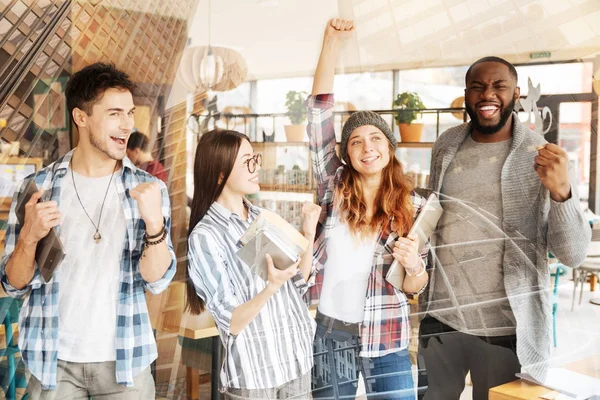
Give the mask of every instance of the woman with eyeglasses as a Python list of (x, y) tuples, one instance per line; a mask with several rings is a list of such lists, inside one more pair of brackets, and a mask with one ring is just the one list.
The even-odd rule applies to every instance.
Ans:
[(310, 389), (310, 373), (313, 361), (312, 348), (315, 324), (302, 298), (307, 289), (307, 280), (311, 272), (313, 244), (320, 207), (306, 202), (303, 208), (303, 231), (310, 244), (303, 258), (294, 266), (284, 270), (277, 269), (267, 254), (268, 276), (267, 282), (252, 272), (249, 265), (245, 264), (236, 254), (240, 246), (238, 241), (261, 211), (244, 197), (259, 192), (258, 174), (262, 161), (261, 155), (254, 152), (248, 138), (239, 132), (229, 131), (212, 131), (202, 136), (197, 146), (194, 169), (194, 194), (192, 202), (188, 244), (187, 291), (187, 308), (193, 314), (198, 314), (207, 308), (213, 316), (225, 349), (225, 356), (220, 376), (222, 388), (230, 399), (275, 399), (308, 397)]

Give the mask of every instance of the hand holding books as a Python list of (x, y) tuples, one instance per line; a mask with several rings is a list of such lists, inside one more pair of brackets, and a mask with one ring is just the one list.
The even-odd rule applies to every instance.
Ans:
[(411, 275), (419, 272), (423, 266), (418, 252), (419, 244), (419, 239), (417, 235), (413, 233), (408, 235), (406, 238), (402, 237), (398, 238), (394, 246), (393, 252), (392, 254), (395, 260)]
[[(443, 212), (443, 209), (436, 195), (433, 192), (428, 198), (406, 238), (399, 238), (394, 248), (394, 261), (390, 267), (385, 279), (398, 290), (403, 290), (403, 285), (405, 274), (413, 275), (418, 274), (422, 271), (422, 263), (417, 264), (414, 260), (412, 252), (397, 250), (398, 247), (402, 248), (404, 244), (410, 248), (414, 245), (417, 253), (424, 244), (428, 241), (430, 236), (432, 235)], [(403, 269), (398, 265), (401, 261)]]
[(296, 275), (297, 268), (300, 261), (297, 262), (288, 268), (281, 270), (275, 267), (272, 257), (268, 254), (265, 254), (265, 258), (267, 266), (267, 279), (268, 283), (267, 285), (273, 292), (277, 292), (279, 288), (285, 284), (289, 279)]
[(35, 247), (35, 259), (44, 282), (49, 282), (52, 277), (55, 270), (64, 258), (66, 254), (58, 235), (54, 228), (60, 224), (61, 215), (56, 201), (51, 201), (41, 202), (44, 191), (38, 189), (32, 178), (27, 184), (24, 190), (16, 211), (17, 218), (22, 227), (21, 228), (19, 239), (27, 247)]
[(276, 213), (263, 209), (260, 214), (252, 223), (240, 240), (242, 246), (237, 253), (241, 260), (250, 266), (251, 270), (264, 280), (268, 280), (268, 274), (269, 266), (266, 260), (267, 253), (275, 268), (282, 270), (290, 269), (295, 273), (298, 268), (289, 268), (297, 265), (300, 258), (304, 253), (309, 243), (307, 239), (291, 225)]
[(45, 191), (36, 189), (35, 184), (32, 179), (28, 184), (25, 196), (30, 196), (27, 200), (23, 199), (20, 208), (19, 222), (22, 224), (21, 232), (21, 236), (28, 241), (35, 245), (49, 234), (50, 230), (60, 224), (61, 215), (56, 201), (50, 201), (44, 202), (40, 200)]

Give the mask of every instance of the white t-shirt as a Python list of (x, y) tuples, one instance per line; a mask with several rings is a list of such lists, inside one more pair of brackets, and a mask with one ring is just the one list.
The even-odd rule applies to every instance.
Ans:
[[(98, 244), (94, 239), (96, 229), (84, 211), (77, 197), (69, 168), (61, 189), (60, 206), (61, 218), (60, 237), (67, 254), (60, 267), (59, 308), (59, 341), (58, 358), (65, 361), (76, 362), (103, 362), (116, 360), (115, 336), (116, 336), (118, 296), (120, 280), (120, 267), (126, 233), (126, 224), (121, 200), (117, 191), (116, 183), (122, 173), (118, 170), (112, 178), (102, 213), (99, 232), (102, 238)], [(85, 209), (97, 225), (103, 200), (111, 177), (91, 178), (74, 173), (77, 191)]]
[(351, 235), (347, 224), (338, 220), (332, 230), (327, 242), (327, 260), (324, 267), (324, 278), (318, 308), (321, 313), (345, 322), (358, 323), (363, 320), (367, 289), (369, 277), (372, 270), (376, 236), (374, 235), (368, 238), (356, 238)]

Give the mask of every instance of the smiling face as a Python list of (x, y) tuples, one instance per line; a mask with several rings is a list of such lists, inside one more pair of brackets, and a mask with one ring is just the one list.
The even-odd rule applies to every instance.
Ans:
[(389, 141), (382, 131), (373, 125), (363, 125), (353, 131), (350, 135), (347, 146), (347, 153), (351, 166), (361, 175), (367, 177), (379, 174), (390, 161), (390, 145)]
[(135, 108), (130, 90), (123, 90), (112, 88), (105, 91), (101, 98), (91, 106), (90, 114), (82, 110), (75, 108), (73, 112), (75, 121), (78, 126), (83, 141), (87, 140), (91, 146), (106, 157), (116, 160), (122, 160), (126, 154), (126, 147), (128, 138), (134, 126), (134, 118), (133, 116)]
[(249, 194), (254, 194), (260, 192), (259, 179), (259, 174), (260, 166), (256, 165), (253, 173), (250, 173), (248, 167), (248, 162), (255, 154), (251, 145), (248, 140), (243, 139), (233, 167), (225, 185), (225, 187), (228, 191), (239, 194), (243, 196)]
[(465, 90), (465, 107), (472, 121), (473, 128), (476, 132), (487, 135), (493, 135), (505, 127), (510, 118), (516, 101), (519, 97), (520, 93), (515, 77), (511, 75), (507, 66), (498, 62), (483, 62), (473, 66), (472, 70), (467, 79), (467, 86)]

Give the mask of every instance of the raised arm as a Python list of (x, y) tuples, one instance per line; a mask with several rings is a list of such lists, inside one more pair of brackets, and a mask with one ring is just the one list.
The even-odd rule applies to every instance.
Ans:
[(308, 100), (308, 131), (313, 169), (317, 182), (318, 203), (323, 204), (323, 200), (330, 181), (334, 177), (337, 170), (342, 164), (335, 150), (336, 143), (333, 116), (333, 108), (334, 104), (333, 91), (335, 68), (342, 41), (350, 37), (354, 29), (353, 22), (339, 19), (333, 19), (328, 21), (324, 36), (322, 47), (313, 82), (312, 94)]
[(335, 67), (339, 53), (341, 42), (351, 36), (354, 30), (354, 24), (352, 20), (332, 19), (327, 23), (320, 55), (315, 73), (312, 90), (312, 95), (327, 94), (333, 92)]

